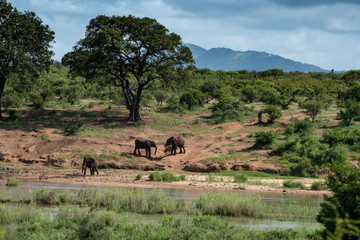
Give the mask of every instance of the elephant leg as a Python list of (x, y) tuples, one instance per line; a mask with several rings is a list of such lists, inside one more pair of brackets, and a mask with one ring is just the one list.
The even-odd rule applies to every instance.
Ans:
[(185, 147), (183, 146), (184, 153), (186, 153)]
[(136, 152), (137, 148), (135, 147), (133, 155), (136, 155)]
[(83, 170), (84, 176), (86, 175), (86, 165)]
[(99, 175), (99, 173), (97, 169), (98, 168), (93, 169), (97, 172), (97, 175)]

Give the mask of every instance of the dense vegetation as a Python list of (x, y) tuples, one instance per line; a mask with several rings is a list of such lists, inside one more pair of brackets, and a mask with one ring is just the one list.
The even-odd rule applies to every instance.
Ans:
[[(77, 47), (63, 59), (64, 66), (55, 60), (50, 66), (49, 61), (52, 53), (49, 49), (54, 33), (32, 13), (21, 14), (4, 2), (0, 2), (1, 36), (0, 48), (1, 52), (0, 93), (1, 105), (7, 113), (1, 124), (2, 128), (17, 128), (22, 126), (24, 106), (39, 110), (49, 108), (53, 110), (77, 108), (81, 111), (94, 105), (79, 105), (80, 99), (89, 98), (105, 102), (110, 110), (112, 105), (124, 105), (130, 112), (129, 120), (140, 121), (140, 107), (150, 107), (159, 113), (185, 113), (201, 109), (210, 113), (208, 118), (195, 120), (215, 124), (231, 121), (244, 121), (248, 118), (257, 118), (257, 131), (246, 139), (254, 142), (253, 149), (269, 149), (268, 158), (285, 170), (280, 174), (287, 175), (317, 177), (323, 173), (333, 172), (328, 176), (327, 185), (335, 195), (325, 198), (318, 219), (326, 228), (325, 235), (353, 239), (358, 238), (359, 214), (359, 172), (353, 163), (360, 159), (360, 125), (355, 123), (360, 119), (360, 70), (351, 70), (345, 73), (287, 72), (277, 69), (262, 71), (214, 71), (207, 69), (198, 69), (191, 65), (184, 65), (192, 62), (189, 50), (182, 45), (181, 38), (175, 34), (171, 34), (153, 19), (129, 17), (111, 18), (100, 16), (92, 20), (87, 30), (86, 38), (80, 41)], [(90, 225), (103, 230), (108, 226), (120, 232), (106, 232), (114, 238), (121, 238), (124, 229), (115, 222), (122, 217), (111, 212), (107, 213), (96, 212), (86, 213), (81, 209), (76, 209), (80, 216), (71, 215), (66, 208), (58, 214), (70, 214), (65, 218), (53, 218), (57, 221), (50, 223), (33, 210), (35, 218), (21, 215), (20, 219), (8, 218), (19, 223), (18, 232), (6, 236), (3, 224), (9, 224), (7, 218), (1, 218), (0, 237), (29, 238), (43, 234), (40, 230), (53, 223), (52, 229), (62, 229), (73, 221), (74, 238), (97, 238)], [(186, 238), (187, 230), (195, 225), (205, 232), (201, 223), (204, 218), (195, 218), (189, 223), (179, 222), (179, 228), (173, 227), (173, 220), (157, 227), (166, 227), (172, 231), (176, 228)], [(215, 236), (228, 236), (223, 234), (229, 234), (234, 238), (241, 238), (233, 227), (212, 221), (212, 227), (219, 226)], [(72, 114), (73, 119), (63, 130), (63, 134), (73, 135), (83, 126), (83, 119)], [(292, 116), (291, 111), (301, 108), (309, 118), (302, 119), (293, 117), (289, 123), (279, 123), (278, 119), (285, 114)], [(197, 206), (205, 214), (229, 213), (228, 206), (220, 205), (219, 210), (206, 209), (200, 201)], [(319, 120), (319, 114), (335, 112), (338, 120)], [(226, 156), (206, 160), (221, 163), (234, 157), (237, 153), (230, 153)], [(155, 181), (167, 181), (167, 176), (153, 175)], [(88, 214), (94, 214), (96, 219), (106, 219), (98, 222), (88, 218)], [(218, 197), (211, 196), (205, 200), (219, 202)], [(149, 37), (153, 31), (158, 32), (158, 38)], [(125, 228), (134, 230), (134, 224), (128, 223)], [(146, 224), (141, 226), (141, 230), (154, 227)], [(126, 32), (113, 32), (125, 26)], [(22, 229), (29, 229), (28, 235), (23, 235)], [(154, 27), (151, 31), (142, 25)], [(241, 209), (234, 215), (243, 214)], [(47, 73), (39, 71), (49, 68)], [(152, 47), (147, 49), (141, 43)], [(13, 31), (15, 24), (18, 31)]]

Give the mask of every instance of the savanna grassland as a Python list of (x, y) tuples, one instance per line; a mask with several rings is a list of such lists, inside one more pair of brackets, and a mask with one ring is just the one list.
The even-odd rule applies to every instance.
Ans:
[[(100, 192), (89, 189), (74, 195), (65, 191), (38, 190), (25, 199), (14, 199), (10, 196), (3, 195), (1, 208), (3, 219), (1, 223), (0, 235), (9, 238), (44, 238), (99, 239), (137, 238), (168, 239), (175, 235), (180, 239), (195, 238), (213, 239), (225, 236), (229, 239), (312, 239), (319, 235), (322, 229), (266, 230), (250, 230), (223, 220), (219, 216), (243, 217), (316, 222), (321, 207), (282, 206), (278, 208), (270, 207), (258, 199), (239, 199), (231, 192), (242, 191), (270, 191), (282, 194), (330, 194), (332, 189), (326, 183), (326, 177), (337, 164), (351, 163), (356, 166), (358, 161), (358, 129), (356, 113), (349, 121), (344, 116), (354, 98), (337, 99), (336, 88), (346, 83), (343, 79), (346, 74), (334, 76), (276, 72), (281, 75), (263, 76), (245, 72), (235, 72), (191, 71), (197, 79), (193, 86), (194, 98), (198, 95), (199, 101), (187, 102), (184, 94), (162, 90), (162, 102), (156, 94), (161, 90), (145, 92), (141, 109), (141, 121), (133, 122), (127, 120), (128, 112), (111, 89), (94, 84), (85, 89), (80, 79), (71, 80), (67, 76), (67, 67), (57, 68), (52, 66), (50, 72), (42, 77), (40, 83), (53, 83), (29, 98), (9, 92), (9, 102), (1, 124), (1, 169), (2, 183), (15, 186), (25, 181), (95, 185), (109, 187), (155, 187), (227, 190), (226, 194), (208, 194), (188, 205), (157, 193), (152, 195), (120, 189)], [(139, 137), (153, 139), (158, 145), (157, 153), (146, 159), (144, 148), (139, 155), (133, 153), (135, 139)], [(186, 152), (172, 155), (164, 147), (167, 138), (177, 134), (184, 136)], [(83, 156), (91, 156), (99, 161), (99, 175), (83, 177), (81, 167)], [(212, 97), (203, 89), (210, 85), (209, 80), (218, 84)], [(158, 214), (155, 220), (138, 220), (138, 215)], [(74, 88), (75, 94), (68, 96), (61, 91), (69, 86)], [(56, 211), (43, 210), (43, 205), (58, 206)], [(346, 91), (348, 95), (358, 87), (351, 83)], [(321, 104), (317, 113), (309, 107), (305, 103), (312, 105)], [(300, 91), (304, 85), (313, 82), (313, 92), (308, 87)], [(286, 92), (289, 86), (295, 90), (286, 95), (282, 90)], [(269, 92), (276, 92), (269, 101)], [(233, 86), (231, 91), (227, 91), (230, 82)], [(40, 102), (40, 106), (35, 105), (36, 99)], [(246, 73), (249, 79), (244, 79)]]

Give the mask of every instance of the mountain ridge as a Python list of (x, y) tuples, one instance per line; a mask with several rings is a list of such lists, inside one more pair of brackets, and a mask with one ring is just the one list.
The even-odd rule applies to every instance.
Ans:
[(222, 47), (212, 48), (208, 50), (194, 44), (186, 43), (185, 45), (192, 51), (195, 62), (195, 66), (198, 68), (208, 68), (212, 70), (216, 70), (235, 71), (239, 70), (258, 71), (264, 71), (270, 69), (281, 69), (286, 72), (292, 72), (296, 71), (305, 72), (330, 72), (315, 65), (303, 63), (282, 57), (281, 56), (265, 52), (261, 52), (252, 50), (244, 51), (235, 51), (231, 49)]

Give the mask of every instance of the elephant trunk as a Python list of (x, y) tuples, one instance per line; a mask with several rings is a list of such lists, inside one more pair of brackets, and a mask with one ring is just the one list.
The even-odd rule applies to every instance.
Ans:
[(156, 155), (157, 150), (157, 146), (155, 146), (155, 151), (154, 155)]

